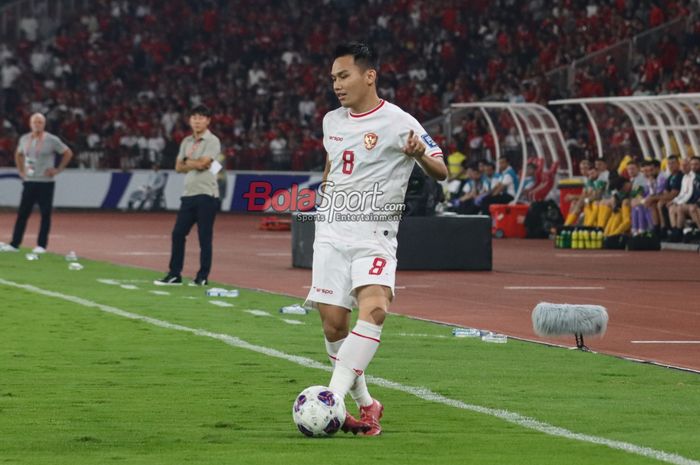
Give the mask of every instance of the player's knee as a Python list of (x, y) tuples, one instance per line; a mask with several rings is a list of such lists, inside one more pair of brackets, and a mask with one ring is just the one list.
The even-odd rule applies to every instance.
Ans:
[(360, 319), (370, 322), (376, 325), (381, 326), (384, 322), (388, 308), (388, 302), (374, 302), (361, 309), (360, 314)]
[(324, 335), (327, 340), (331, 342), (335, 342), (347, 337), (349, 331), (347, 326), (336, 321), (323, 321), (323, 327)]

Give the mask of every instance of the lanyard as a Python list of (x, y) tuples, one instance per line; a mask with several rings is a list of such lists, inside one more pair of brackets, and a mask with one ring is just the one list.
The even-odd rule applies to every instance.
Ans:
[[(43, 132), (42, 134), (38, 141), (34, 143), (34, 153), (33, 158), (38, 160), (38, 156), (44, 143), (44, 138), (45, 134)], [(29, 141), (27, 143), (25, 149), (25, 153), (28, 158), (30, 156), (29, 151), (30, 145), (32, 141), (34, 138), (30, 135)]]
[(200, 138), (194, 142), (190, 150), (188, 151), (186, 156), (188, 159), (191, 158), (200, 143), (201, 143), (202, 139)]

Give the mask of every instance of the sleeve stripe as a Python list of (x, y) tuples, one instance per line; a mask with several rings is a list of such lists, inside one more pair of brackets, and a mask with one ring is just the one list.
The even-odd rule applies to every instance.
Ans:
[(443, 157), (443, 152), (441, 151), (438, 151), (428, 154), (429, 157)]

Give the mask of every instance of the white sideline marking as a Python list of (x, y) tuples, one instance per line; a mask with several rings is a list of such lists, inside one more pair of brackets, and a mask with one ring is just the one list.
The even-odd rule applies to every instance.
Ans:
[(287, 319), (282, 319), (282, 321), (288, 324), (295, 325), (304, 325), (305, 323), (301, 321), (297, 320)]
[(700, 344), (700, 340), (693, 340), (695, 341), (689, 340), (685, 341), (681, 340), (640, 340), (638, 341), (630, 341), (631, 343), (636, 344)]
[(170, 252), (161, 252), (141, 251), (135, 251), (131, 252), (119, 252), (115, 254), (117, 255), (130, 256), (163, 256), (170, 255)]
[(233, 307), (234, 305), (223, 301), (215, 300), (209, 300), (209, 303), (221, 307)]
[(120, 284), (119, 281), (111, 279), (97, 279), (97, 281), (103, 284), (110, 285), (118, 285)]
[(271, 314), (269, 312), (260, 310), (250, 309), (252, 310), (245, 310), (246, 312), (255, 316), (271, 316)]
[(137, 290), (138, 288), (137, 286), (129, 284), (121, 284), (120, 287), (124, 289), (131, 290)]
[(149, 292), (155, 295), (165, 296), (170, 295), (170, 293), (166, 291), (153, 290), (149, 291)]
[(606, 287), (598, 286), (505, 286), (504, 289), (509, 290), (604, 290)]
[[(700, 462), (683, 456), (625, 442), (575, 432), (506, 410), (484, 407), (448, 398), (423, 387), (409, 386), (375, 376), (365, 376), (368, 382), (388, 389), (392, 389), (412, 395), (424, 400), (495, 417), (516, 425), (552, 436), (575, 440), (603, 446), (677, 465), (700, 465)], [(0, 278), (0, 284), (17, 288), (49, 297), (53, 297), (111, 314), (133, 320), (141, 321), (155, 326), (219, 340), (230, 346), (251, 351), (291, 362), (301, 366), (330, 372), (332, 369), (328, 364), (307, 358), (290, 354), (274, 349), (253, 344), (234, 336), (197, 329), (134, 313), (78, 297), (47, 290), (31, 285), (17, 283)]]
[(405, 337), (414, 337), (433, 338), (446, 338), (449, 336), (441, 335), (436, 335), (421, 333), (398, 333), (395, 335)]

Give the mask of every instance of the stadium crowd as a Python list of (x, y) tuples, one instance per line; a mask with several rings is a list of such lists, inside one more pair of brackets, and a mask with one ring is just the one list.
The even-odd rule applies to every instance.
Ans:
[[(458, 1), (376, 0), (364, 2), (350, 0), (276, 1), (147, 1), (102, 0), (89, 3), (89, 9), (74, 21), (64, 24), (51, 39), (42, 42), (27, 17), (21, 40), (13, 47), (3, 46), (0, 51), (4, 119), (0, 128), (0, 165), (11, 165), (17, 134), (23, 132), (29, 114), (39, 111), (47, 114), (48, 126), (76, 149), (79, 166), (131, 169), (161, 162), (164, 167), (172, 166), (178, 144), (187, 133), (184, 110), (201, 102), (214, 110), (212, 129), (221, 137), (230, 169), (321, 169), (325, 155), (320, 138), (321, 118), (337, 104), (328, 81), (328, 59), (332, 46), (342, 39), (361, 37), (377, 45), (382, 59), (379, 93), (422, 120), (440, 115), (443, 108), (455, 101), (497, 100), (544, 102), (556, 96), (544, 72), (689, 12), (690, 0), (560, 0), (556, 2), (503, 0)], [(659, 46), (661, 53), (647, 56), (628, 82), (612, 67), (592, 67), (576, 77), (579, 96), (667, 91), (692, 91), (700, 89), (697, 79), (699, 21), (690, 36), (679, 42), (671, 38)], [(453, 150), (484, 150), (490, 136), (477, 116), (467, 118)], [(586, 126), (578, 117), (565, 115), (564, 129), (583, 153), (590, 140)]]

